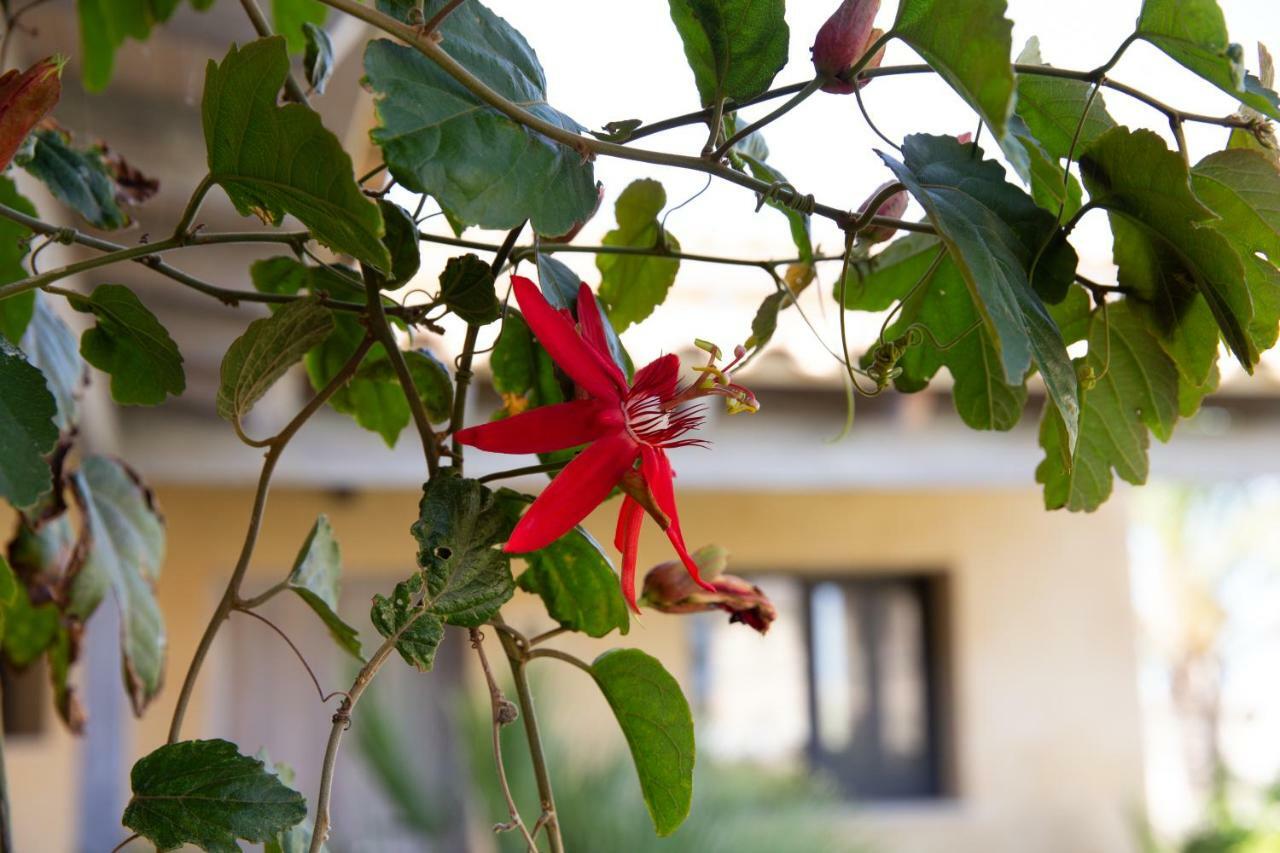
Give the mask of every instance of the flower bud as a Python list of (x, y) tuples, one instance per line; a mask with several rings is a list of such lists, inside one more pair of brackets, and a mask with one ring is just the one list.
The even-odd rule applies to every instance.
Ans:
[(665, 613), (678, 614), (708, 611), (718, 609), (730, 613), (730, 622), (743, 623), (764, 634), (776, 617), (776, 610), (760, 588), (736, 576), (723, 574), (729, 556), (725, 549), (715, 545), (702, 547), (691, 556), (714, 590), (708, 590), (698, 585), (679, 560), (660, 564), (649, 571), (644, 580), (641, 603)]
[[(879, 0), (845, 0), (818, 31), (811, 51), (816, 72), (830, 79), (822, 88), (827, 93), (850, 94), (856, 88), (846, 75), (878, 36), (873, 29), (874, 20), (879, 10)], [(878, 57), (872, 60), (878, 64)]]
[[(901, 218), (906, 211), (909, 199), (906, 189), (893, 194), (876, 209), (876, 215), (894, 218)], [(870, 225), (858, 233), (858, 240), (864, 244), (873, 244), (885, 241), (891, 238), (897, 230), (893, 227), (885, 225)], [(859, 207), (859, 214), (864, 213), (868, 207), (880, 193), (892, 185), (895, 181), (889, 181), (877, 188), (865, 202)]]
[(56, 105), (61, 93), (60, 77), (66, 60), (60, 57), (49, 57), (34, 64), (23, 73), (11, 69), (0, 77), (0, 170), (6, 168), (26, 137), (35, 126)]

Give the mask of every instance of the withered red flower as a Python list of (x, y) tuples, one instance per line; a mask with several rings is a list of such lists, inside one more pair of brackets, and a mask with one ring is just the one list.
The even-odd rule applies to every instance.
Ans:
[(60, 57), (49, 57), (36, 63), (22, 73), (13, 68), (0, 76), (0, 170), (6, 168), (28, 134), (56, 104), (61, 94), (60, 76), (67, 60)]
[(583, 283), (578, 293), (578, 328), (569, 313), (555, 310), (531, 280), (513, 275), (513, 291), (528, 324), (550, 356), (578, 386), (582, 395), (573, 401), (535, 408), (504, 419), (459, 431), (458, 440), (465, 445), (500, 453), (541, 453), (587, 445), (547, 486), (516, 525), (504, 549), (511, 554), (542, 549), (575, 526), (619, 485), (626, 493), (620, 510), (615, 543), (623, 556), (621, 587), (630, 606), (637, 611), (634, 582), (639, 532), (646, 509), (660, 522), (692, 580), (710, 590), (687, 551), (677, 514), (671, 466), (666, 449), (705, 443), (685, 435), (701, 423), (701, 415), (687, 405), (692, 399), (710, 394), (723, 395), (743, 408), (754, 408), (755, 400), (748, 390), (732, 383), (726, 371), (710, 365), (691, 387), (679, 383), (680, 362), (674, 354), (662, 356), (636, 372), (630, 384), (609, 354), (600, 309), (590, 289)]
[(739, 577), (723, 573), (728, 561), (726, 549), (713, 545), (703, 547), (692, 555), (711, 588), (694, 584), (679, 563), (673, 561), (657, 565), (646, 574), (641, 601), (659, 611), (674, 614), (700, 612), (718, 609), (730, 613), (730, 621), (743, 623), (764, 634), (776, 617), (776, 610), (760, 588)]
[[(880, 0), (844, 0), (818, 31), (811, 52), (815, 70), (828, 79), (821, 88), (828, 93), (847, 94), (865, 85), (869, 80), (862, 80), (855, 85), (849, 72), (877, 40), (883, 36), (883, 31), (873, 28), (874, 20), (879, 10)], [(866, 63), (865, 68), (877, 68), (883, 57), (883, 46)]]

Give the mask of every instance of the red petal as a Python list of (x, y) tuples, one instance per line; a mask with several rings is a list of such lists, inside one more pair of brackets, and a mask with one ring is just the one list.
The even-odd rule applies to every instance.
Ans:
[(529, 326), (556, 363), (580, 386), (593, 396), (601, 399), (619, 400), (626, 391), (625, 382), (619, 382), (615, 366), (612, 371), (601, 355), (581, 338), (570, 322), (553, 308), (531, 280), (513, 275), (512, 280), (517, 300)]
[(678, 382), (680, 366), (679, 356), (673, 354), (667, 354), (658, 358), (636, 371), (632, 381), (632, 390), (636, 392), (652, 394), (664, 399), (674, 396)]
[(504, 548), (508, 553), (521, 553), (540, 549), (554, 541), (577, 524), (609, 495), (611, 490), (633, 464), (639, 451), (636, 442), (622, 430), (605, 435), (591, 444), (565, 467), (538, 497), (517, 525)]
[(506, 453), (539, 453), (573, 447), (593, 441), (608, 433), (622, 428), (623, 416), (619, 407), (615, 404), (594, 400), (577, 400), (535, 408), (501, 420), (460, 430), (456, 436), (462, 444), (493, 452)]
[(590, 288), (586, 283), (581, 283), (577, 300), (578, 322), (584, 340), (601, 355), (622, 388), (626, 386), (626, 378), (614, 360), (606, 335), (602, 310)]
[(699, 567), (688, 553), (680, 526), (674, 492), (673, 481), (674, 475), (668, 458), (662, 450), (646, 445), (642, 445), (641, 467), (645, 480), (659, 507), (668, 516), (670, 523), (666, 532), (677, 554), (693, 579), (700, 586), (715, 593), (715, 587), (701, 578)]
[(622, 554), (621, 589), (630, 609), (637, 614), (641, 613), (636, 600), (635, 579), (638, 550), (638, 541), (644, 514), (643, 506), (627, 495), (620, 510), (615, 545)]

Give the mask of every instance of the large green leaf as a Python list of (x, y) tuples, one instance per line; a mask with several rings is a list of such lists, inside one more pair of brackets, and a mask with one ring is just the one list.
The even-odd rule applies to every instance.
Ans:
[[(0, 218), (0, 284), (7, 284), (25, 278), (28, 273), (22, 262), (29, 250), (27, 240), (31, 235), (31, 231), (21, 224), (6, 218)], [(0, 301), (0, 332), (10, 343), (18, 344), (32, 317), (36, 295), (35, 291), (29, 291)], [(38, 215), (34, 205), (17, 191), (16, 185), (10, 177), (0, 176), (0, 203), (31, 216)]]
[(383, 271), (390, 271), (391, 259), (381, 239), (385, 230), (378, 206), (363, 195), (353, 176), (351, 160), (336, 137), (322, 125), (318, 114), (301, 104), (277, 105), (277, 96), (291, 67), (282, 37), (272, 37), (232, 47), (220, 65), (210, 60), (206, 73), (202, 111), (210, 177), (224, 188), (241, 215), (257, 214), (263, 221), (279, 225), (286, 213), (294, 216), (309, 228), (313, 237), (337, 251), (346, 253)]
[[(911, 235), (898, 241), (880, 256), (893, 254), (865, 274), (853, 268), (860, 281), (846, 285), (846, 307), (853, 310), (881, 311), (896, 301), (906, 299), (893, 324), (886, 330), (885, 341), (901, 340), (908, 345), (898, 364), (902, 371), (893, 381), (899, 391), (912, 392), (925, 388), (939, 368), (946, 367), (953, 377), (952, 394), (956, 410), (967, 425), (975, 429), (1009, 430), (1019, 421), (1027, 396), (1025, 383), (1007, 383), (1004, 378), (999, 355), (957, 267), (951, 259), (944, 259), (928, 281), (917, 289), (942, 247), (936, 239), (926, 235)], [(863, 366), (870, 362), (873, 352), (868, 352)]]
[(429, 607), (443, 622), (470, 627), (482, 625), (513, 595), (514, 587), (508, 556), (495, 546), (504, 541), (511, 527), (506, 515), (496, 503), (492, 492), (476, 481), (441, 474), (426, 485), (412, 533), (418, 544), (418, 564), (425, 572), (429, 590)]
[(336, 643), (358, 659), (363, 660), (358, 631), (342, 620), (338, 614), (338, 603), (340, 594), (341, 560), (340, 550), (327, 517), (320, 515), (299, 552), (287, 581), (288, 586), (308, 605), (325, 624)]
[(1154, 45), (1182, 65), (1243, 103), (1275, 119), (1280, 119), (1280, 97), (1245, 70), (1242, 47), (1230, 43), (1224, 18), (1216, 0), (1144, 0), (1137, 23), (1136, 35)]
[[(124, 681), (135, 712), (140, 715), (161, 687), (167, 642), (163, 618), (154, 593), (165, 551), (164, 523), (155, 508), (150, 493), (118, 463), (105, 457), (89, 456), (72, 479), (89, 532), (89, 548), (75, 586), (111, 587), (120, 613)], [(80, 604), (90, 612), (98, 604), (90, 599)], [(83, 610), (75, 615), (86, 618), (88, 613)]]
[[(618, 254), (597, 254), (596, 264), (602, 275), (599, 296), (613, 325), (621, 330), (648, 317), (665, 299), (675, 279), (680, 263), (678, 258), (670, 257)], [(603, 245), (630, 248), (679, 250), (679, 242), (661, 227), (658, 216), (666, 202), (666, 193), (658, 180), (643, 179), (632, 182), (619, 196), (615, 206), (618, 227), (604, 235)]]
[(691, 806), (695, 745), (691, 712), (679, 685), (658, 660), (636, 649), (606, 651), (594, 661), (591, 667), (592, 674), (613, 711), (627, 741), (639, 777), (642, 793), (658, 835), (665, 836), (675, 831), (688, 815)]
[(424, 601), (425, 585), (423, 575), (419, 573), (398, 584), (389, 599), (381, 595), (375, 595), (371, 612), (371, 621), (384, 638), (394, 638), (397, 650), (406, 663), (422, 671), (428, 671), (432, 668), (436, 651), (443, 637), (444, 626), (435, 614), (428, 611)]
[(1225, 237), (1208, 225), (1215, 214), (1193, 194), (1187, 164), (1153, 132), (1119, 127), (1099, 138), (1080, 160), (1081, 172), (1093, 203), (1111, 212), (1120, 284), (1135, 290), (1158, 314), (1162, 334), (1168, 337), (1178, 330), (1197, 293), (1205, 299), (1229, 348), (1249, 371), (1259, 355), (1247, 332), (1254, 312), (1241, 261)]
[[(407, 189), (431, 194), (458, 222), (505, 230), (529, 220), (537, 234), (563, 234), (590, 215), (599, 201), (592, 165), (581, 153), (514, 122), (474, 96), (437, 65), (413, 49), (385, 40), (374, 40), (366, 48), (364, 63), (367, 82), (375, 93), (378, 124), (371, 137), (381, 147), (391, 173)], [(477, 0), (469, 0), (449, 14), (437, 31), (450, 55), (491, 88), (546, 121), (577, 134), (581, 125), (547, 104), (546, 81), (534, 51), (519, 33)], [(440, 9), (445, 0), (428, 0), (423, 11), (428, 18)]]
[[(453, 385), (447, 369), (443, 363), (427, 350), (412, 350), (401, 352), (416, 391), (431, 422), (438, 423), (448, 420), (452, 413)], [(399, 394), (390, 394), (392, 401), (389, 405), (397, 413), (402, 407), (408, 417), (408, 410), (399, 380), (391, 363), (385, 356), (380, 353), (366, 361), (352, 382), (373, 382), (394, 384)]]
[(1248, 330), (1249, 335), (1259, 352), (1275, 346), (1280, 315), (1280, 220), (1280, 172), (1270, 159), (1261, 152), (1237, 149), (1210, 154), (1191, 169), (1192, 186), (1198, 199), (1220, 217), (1208, 223), (1231, 243), (1241, 260), (1254, 311)]
[(1058, 413), (1047, 408), (1040, 430), (1040, 442), (1046, 454), (1036, 471), (1037, 481), (1045, 485), (1045, 507), (1093, 511), (1111, 494), (1113, 479), (1111, 470), (1130, 483), (1142, 484), (1148, 473), (1148, 429), (1164, 441), (1169, 439), (1179, 412), (1179, 374), (1176, 366), (1140, 316), (1136, 315), (1127, 299), (1094, 313), (1089, 334), (1089, 352), (1079, 363), (1092, 380), (1082, 383), (1080, 432), (1074, 455), (1069, 451)]
[(98, 324), (81, 335), (80, 351), (86, 362), (111, 375), (111, 391), (114, 401), (128, 405), (155, 405), (163, 402), (167, 395), (180, 396), (186, 388), (182, 355), (164, 327), (129, 288), (122, 285), (99, 285), (89, 297), (75, 296), (68, 299), (75, 309), (95, 316)]
[(301, 53), (308, 48), (308, 40), (303, 28), (308, 24), (315, 25), (323, 25), (328, 14), (328, 7), (316, 0), (271, 0), (271, 6), (274, 32), (285, 38), (288, 51), (293, 54)]
[[(1106, 110), (1102, 93), (1095, 94), (1090, 104), (1091, 84), (1080, 80), (1030, 73), (1018, 73), (1016, 113), (1050, 156), (1056, 160), (1066, 158), (1071, 150), (1072, 142), (1076, 138), (1075, 153), (1076, 157), (1095, 140), (1117, 124)], [(1032, 37), (1017, 60), (1021, 65), (1048, 65), (1041, 57), (1037, 38)]]
[(50, 297), (42, 293), (37, 295), (33, 314), (22, 340), (21, 346), (31, 364), (40, 370), (57, 404), (55, 422), (62, 431), (70, 429), (77, 421), (78, 396), (86, 383), (87, 368), (79, 353), (75, 335), (52, 307)]
[[(582, 527), (576, 527), (550, 545), (537, 551), (521, 555), (528, 567), (516, 580), (520, 588), (541, 597), (549, 616), (565, 628), (599, 638), (617, 629), (625, 635), (629, 629), (628, 607), (622, 596), (618, 578), (599, 544)], [(514, 522), (524, 510), (531, 499), (510, 489), (501, 489), (497, 494), (498, 501)]]
[(722, 98), (741, 102), (765, 91), (787, 62), (789, 30), (784, 17), (785, 0), (670, 0), (671, 16), (683, 43), (685, 55), (693, 74), (702, 105), (709, 106)]
[(905, 41), (969, 103), (990, 127), (997, 138), (1003, 137), (1014, 100), (1014, 76), (1011, 62), (1012, 50), (1011, 34), (1012, 22), (1004, 17), (1006, 0), (902, 0), (891, 34)]
[(126, 827), (153, 842), (161, 850), (172, 850), (189, 843), (211, 853), (241, 853), (237, 839), (261, 843), (275, 838), (277, 834), (305, 819), (307, 811), (304, 797), (286, 786), (259, 760), (239, 753), (235, 744), (222, 740), (195, 740), (164, 745), (136, 762), (130, 774), (133, 794), (121, 820)]
[(51, 469), (44, 457), (54, 449), (59, 433), (56, 423), (57, 403), (47, 388), (44, 374), (25, 359), (22, 352), (4, 340), (0, 338), (0, 448), (0, 494), (18, 508), (25, 508), (38, 502), (52, 487)]
[(73, 148), (65, 132), (53, 129), (43, 129), (32, 134), (34, 145), (29, 159), (22, 159), (21, 164), (26, 171), (43, 183), (54, 197), (75, 211), (98, 229), (117, 229), (129, 224), (129, 218), (120, 208), (116, 200), (116, 185), (98, 150)]
[[(1027, 276), (1028, 267), (1046, 238), (1056, 231), (1056, 219), (1020, 190), (1005, 181), (1003, 169), (994, 161), (977, 159), (972, 146), (959, 143), (953, 137), (907, 136), (903, 150), (905, 163), (880, 154), (901, 181), (925, 209), (963, 277), (1000, 360), (1005, 384), (1020, 386), (1033, 361), (1039, 369), (1051, 400), (1061, 413), (1073, 446), (1078, 410), (1076, 379), (1060, 333)], [(1036, 289), (1065, 292), (1075, 274), (1075, 253), (1064, 240), (1048, 250), (1039, 263)]]
[(270, 316), (253, 321), (246, 330), (228, 349), (222, 361), (220, 385), (217, 400), (217, 410), (220, 417), (238, 424), (268, 389), (311, 349), (320, 344), (332, 333), (334, 326), (330, 310), (321, 307), (315, 299), (303, 299), (287, 304)]

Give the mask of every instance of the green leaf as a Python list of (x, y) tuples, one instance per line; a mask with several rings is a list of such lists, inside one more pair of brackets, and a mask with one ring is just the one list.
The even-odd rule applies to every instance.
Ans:
[[(665, 299), (675, 279), (680, 263), (678, 258), (655, 256), (616, 254), (598, 254), (596, 264), (602, 275), (599, 296), (613, 325), (621, 330), (648, 317)], [(663, 248), (673, 251), (679, 251), (679, 242), (662, 228), (658, 215), (666, 203), (666, 194), (660, 182), (648, 178), (632, 182), (619, 196), (615, 206), (618, 227), (604, 235), (603, 245), (641, 249)]]
[[(622, 596), (618, 578), (598, 542), (579, 525), (545, 548), (521, 555), (528, 567), (515, 581), (521, 589), (541, 597), (550, 617), (565, 628), (599, 638), (617, 629), (624, 635), (630, 630), (628, 608)], [(532, 499), (510, 489), (499, 489), (495, 497), (514, 525)]]
[[(1005, 181), (1002, 167), (992, 161), (976, 159), (972, 146), (959, 144), (954, 138), (913, 135), (905, 139), (903, 163), (881, 153), (882, 158), (925, 209), (962, 276), (998, 356), (1006, 385), (1020, 386), (1033, 360), (1041, 373), (1050, 398), (1062, 414), (1073, 446), (1078, 410), (1076, 378), (1060, 334), (1041, 299), (1028, 281), (1026, 270), (1047, 235), (1057, 231), (1056, 219), (1020, 190)], [(1037, 290), (1046, 277), (1053, 280), (1042, 289), (1065, 291), (1074, 275), (1076, 259), (1069, 245), (1062, 240), (1041, 259)]]
[(751, 333), (744, 345), (747, 349), (758, 349), (766, 345), (772, 337), (776, 330), (778, 314), (781, 309), (790, 296), (789, 292), (778, 290), (763, 299), (752, 321), (751, 328)]
[(130, 772), (133, 795), (121, 820), (126, 827), (153, 842), (160, 850), (170, 850), (189, 843), (212, 853), (240, 853), (236, 839), (262, 843), (306, 818), (306, 802), (302, 795), (284, 785), (260, 760), (239, 754), (235, 744), (222, 740), (195, 740), (164, 745), (138, 761)]
[[(1024, 383), (1005, 382), (999, 356), (990, 334), (980, 319), (972, 297), (954, 261), (945, 258), (927, 281), (917, 289), (941, 249), (937, 239), (927, 235), (910, 235), (895, 242), (882, 254), (891, 256), (866, 272), (853, 268), (861, 277), (857, 287), (846, 287), (846, 307), (855, 310), (882, 310), (895, 301), (906, 299), (894, 323), (885, 331), (886, 342), (900, 340), (908, 345), (897, 364), (902, 372), (893, 381), (898, 391), (915, 392), (926, 388), (938, 369), (945, 366), (953, 377), (952, 392), (954, 404), (963, 421), (972, 429), (1009, 430), (1019, 421), (1028, 394)], [(871, 351), (863, 358), (864, 366), (871, 361)], [(910, 331), (912, 327), (922, 330), (918, 334)]]
[(1059, 417), (1049, 409), (1041, 423), (1040, 442), (1047, 454), (1036, 470), (1037, 481), (1045, 485), (1045, 507), (1090, 511), (1099, 507), (1112, 491), (1112, 470), (1131, 484), (1145, 483), (1148, 470), (1148, 429), (1167, 442), (1179, 412), (1179, 378), (1176, 366), (1127, 299), (1110, 304), (1106, 312), (1095, 311), (1090, 328), (1088, 357), (1077, 361), (1096, 378), (1095, 384), (1083, 383), (1079, 439), (1073, 458), (1067, 450)]
[(1208, 223), (1232, 245), (1243, 265), (1254, 311), (1248, 330), (1249, 335), (1258, 351), (1270, 349), (1277, 342), (1277, 327), (1280, 322), (1280, 218), (1280, 172), (1270, 159), (1259, 152), (1244, 150), (1230, 150), (1211, 154), (1190, 170), (1195, 195), (1220, 218)]
[(107, 583), (113, 591), (120, 613), (124, 681), (135, 712), (139, 716), (161, 687), (167, 643), (163, 618), (154, 593), (165, 551), (164, 524), (154, 505), (151, 494), (119, 463), (101, 456), (88, 456), (72, 479), (90, 536), (89, 548), (75, 585)]
[(1087, 339), (1092, 318), (1093, 303), (1087, 290), (1080, 285), (1073, 285), (1062, 302), (1049, 306), (1050, 313), (1060, 330), (1067, 345)]
[(363, 660), (358, 632), (338, 616), (338, 603), (340, 594), (341, 560), (340, 550), (327, 517), (321, 514), (313, 526), (297, 557), (286, 582), (326, 625), (336, 643), (358, 659)]
[(86, 383), (87, 368), (77, 348), (77, 340), (74, 334), (53, 308), (49, 297), (42, 293), (37, 295), (33, 315), (22, 341), (22, 348), (31, 364), (40, 370), (56, 402), (57, 412), (54, 420), (61, 431), (68, 431), (77, 421), (78, 396)]
[[(433, 354), (426, 350), (413, 350), (401, 352), (418, 395), (432, 423), (440, 423), (449, 419), (452, 413), (453, 385), (447, 369)], [(393, 384), (400, 393), (394, 406), (398, 410), (404, 399), (399, 381), (391, 362), (380, 352), (375, 358), (366, 361), (353, 381), (362, 382), (366, 381)], [(403, 407), (408, 417), (407, 403)]]
[(130, 289), (122, 285), (105, 284), (97, 287), (89, 297), (75, 296), (68, 299), (75, 310), (95, 315), (97, 325), (81, 335), (80, 353), (88, 363), (111, 375), (111, 394), (116, 402), (128, 405), (155, 405), (163, 402), (167, 395), (180, 396), (185, 389), (183, 357), (167, 331)]
[(4, 635), (5, 616), (17, 601), (20, 592), (17, 579), (5, 556), (0, 555), (0, 640)]
[(688, 815), (691, 805), (695, 746), (691, 712), (679, 685), (658, 660), (636, 649), (605, 651), (591, 666), (592, 674), (614, 713), (626, 739), (639, 777), (642, 793), (658, 835), (665, 836), (675, 831)]
[[(32, 232), (21, 224), (6, 218), (0, 218), (0, 284), (12, 283), (26, 277), (28, 273), (22, 263), (29, 250), (27, 240)], [(11, 343), (18, 344), (33, 315), (36, 291), (30, 291), (0, 301), (0, 333)], [(38, 215), (34, 205), (17, 191), (16, 185), (11, 178), (0, 176), (0, 203), (31, 216)]]
[(495, 278), (489, 264), (482, 261), (473, 253), (449, 259), (440, 277), (441, 297), (449, 310), (471, 325), (486, 325), (500, 317), (502, 307), (496, 296)]
[[(1080, 80), (1021, 72), (1017, 77), (1016, 113), (1048, 155), (1056, 161), (1067, 158), (1079, 126), (1079, 133), (1074, 152), (1076, 157), (1095, 140), (1117, 125), (1106, 109), (1101, 92), (1090, 99), (1091, 84)], [(1019, 64), (1048, 65), (1040, 57), (1038, 39), (1033, 37), (1018, 58)]]
[(275, 33), (284, 37), (288, 52), (292, 54), (301, 53), (308, 48), (310, 41), (305, 32), (307, 26), (317, 27), (324, 25), (329, 8), (316, 0), (271, 0), (273, 27)]
[(1275, 119), (1280, 119), (1280, 98), (1244, 68), (1242, 47), (1230, 43), (1224, 18), (1216, 0), (1144, 0), (1137, 23), (1136, 36), (1149, 42), (1188, 69), (1245, 104)]
[(494, 388), (505, 399), (509, 397), (527, 397), (534, 388), (536, 380), (536, 365), (533, 355), (534, 342), (532, 334), (518, 310), (509, 307), (504, 315), (503, 323), (490, 358), (490, 366)]
[(53, 451), (60, 433), (56, 424), (57, 404), (48, 389), (43, 374), (23, 357), (22, 352), (0, 338), (0, 446), (5, 450), (0, 455), (0, 495), (20, 509), (35, 504), (52, 489), (52, 476), (50, 468), (44, 457)]
[(426, 573), (431, 611), (448, 624), (476, 627), (488, 620), (513, 595), (514, 587), (508, 556), (494, 546), (504, 541), (511, 528), (506, 515), (496, 503), (491, 491), (475, 481), (439, 475), (426, 485), (419, 509), (419, 519), (412, 525), (412, 533), (419, 545), (418, 564)]
[(428, 612), (421, 600), (424, 589), (424, 577), (419, 573), (396, 586), (390, 599), (375, 594), (371, 615), (372, 623), (384, 638), (395, 638), (397, 650), (408, 664), (422, 671), (428, 671), (432, 668), (436, 651), (443, 636), (443, 625), (434, 613)]
[(223, 187), (241, 215), (255, 214), (265, 222), (278, 225), (286, 213), (295, 216), (323, 244), (387, 272), (392, 261), (381, 239), (385, 229), (376, 203), (364, 197), (355, 180), (350, 159), (335, 136), (322, 126), (319, 115), (301, 104), (276, 105), (277, 96), (289, 71), (289, 60), (281, 37), (256, 40), (241, 48), (233, 46), (220, 66), (211, 60), (207, 66), (202, 112), (210, 178)]
[(1170, 151), (1159, 136), (1147, 130), (1132, 131), (1122, 127), (1110, 131), (1094, 143), (1080, 160), (1080, 169), (1093, 203), (1110, 211), (1120, 285), (1131, 288), (1155, 308), (1166, 338), (1178, 328), (1197, 291), (1206, 301), (1229, 348), (1250, 372), (1258, 353), (1247, 332), (1254, 311), (1240, 260), (1225, 237), (1207, 225), (1215, 216), (1192, 192), (1187, 165), (1177, 153)]
[[(143, 42), (148, 39), (153, 25), (167, 21), (179, 4), (176, 0), (76, 0), (81, 44), (81, 75), (86, 90), (99, 93), (110, 81), (114, 67), (115, 53), (129, 37)], [(208, 9), (213, 0), (192, 0), (191, 6), (200, 11)]]
[[(264, 844), (264, 853), (308, 853), (312, 837), (312, 828), (305, 819), (291, 827), (280, 831), (275, 837), (267, 840)], [(265, 764), (285, 786), (292, 788), (296, 785), (296, 774), (292, 767), (282, 762), (272, 762), (265, 749), (262, 749), (254, 756)], [(322, 853), (328, 850), (327, 846), (322, 843), (320, 847)]]
[(334, 326), (330, 310), (321, 307), (315, 299), (305, 299), (285, 304), (278, 312), (252, 322), (241, 336), (228, 348), (221, 365), (221, 379), (217, 400), (217, 410), (220, 417), (238, 424), (274, 383), (305, 356), (308, 351), (321, 343), (332, 333)]
[[(538, 234), (563, 234), (592, 213), (599, 199), (592, 164), (577, 151), (515, 123), (470, 93), (435, 63), (413, 49), (385, 40), (374, 40), (366, 48), (364, 63), (367, 82), (375, 94), (378, 125), (371, 137), (381, 147), (392, 176), (411, 191), (429, 193), (461, 223), (495, 229), (510, 229), (528, 219)], [(577, 134), (583, 130), (577, 122), (549, 105), (543, 71), (531, 47), (519, 33), (477, 0), (470, 0), (450, 13), (437, 30), (452, 57), (491, 88), (545, 121)], [(429, 18), (442, 7), (444, 0), (428, 0), (422, 13)]]
[(302, 26), (303, 34), (306, 42), (304, 54), (304, 66), (307, 82), (317, 94), (323, 95), (333, 71), (334, 63), (334, 48), (328, 32), (322, 27), (310, 22), (304, 22)]
[[(288, 256), (278, 256), (254, 262), (250, 268), (251, 281), (259, 292), (289, 295), (296, 295), (305, 290), (315, 295), (323, 295), (340, 300), (364, 302), (367, 296), (359, 272), (345, 265), (310, 266)], [(269, 305), (269, 310), (278, 311), (280, 306)], [(391, 304), (384, 296), (384, 304)]]
[(723, 98), (741, 102), (765, 91), (787, 62), (789, 30), (784, 17), (784, 0), (670, 0), (671, 17), (684, 45), (685, 56), (692, 71), (702, 105), (709, 106)]
[(1012, 54), (1011, 30), (1013, 23), (1004, 17), (1006, 5), (1004, 0), (902, 0), (891, 34), (906, 42), (932, 67), (976, 110), (998, 138), (1003, 137), (1014, 100), (1014, 76), (1010, 58)]
[(103, 229), (118, 229), (128, 224), (130, 220), (116, 202), (116, 185), (98, 150), (73, 148), (64, 132), (52, 129), (44, 129), (31, 134), (34, 141), (31, 158), (21, 163), (27, 172), (42, 182), (56, 199), (74, 210), (95, 227)]
[(391, 257), (391, 275), (383, 286), (383, 290), (391, 290), (407, 284), (417, 274), (421, 262), (418, 229), (411, 215), (401, 207), (385, 199), (381, 199), (378, 203), (381, 210), (386, 232), (383, 241)]
[(19, 585), (12, 601), (5, 606), (5, 616), (3, 628), (3, 646), (6, 657), (13, 666), (23, 668), (33, 663), (57, 641), (60, 624), (59, 610), (51, 601), (33, 606), (26, 588)]

